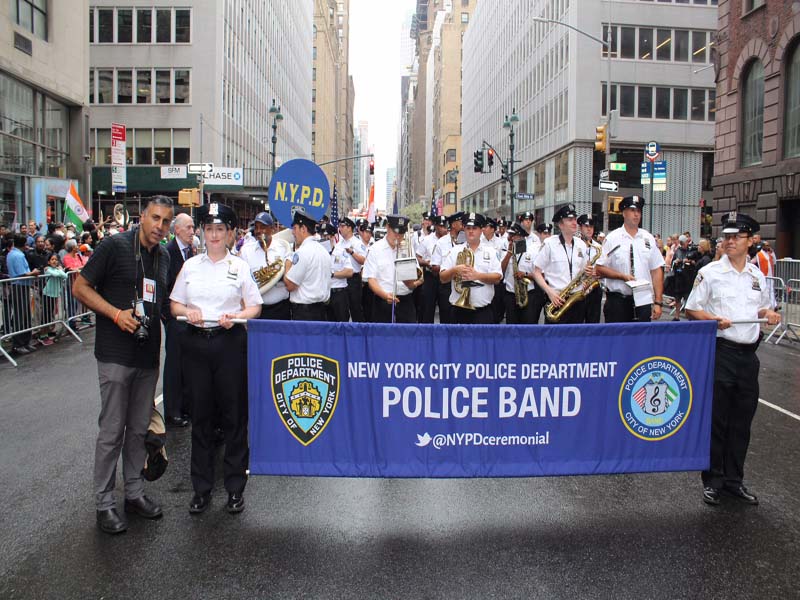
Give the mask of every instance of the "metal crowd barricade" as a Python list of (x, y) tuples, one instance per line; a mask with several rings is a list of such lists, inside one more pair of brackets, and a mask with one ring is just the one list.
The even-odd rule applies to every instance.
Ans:
[(800, 278), (793, 278), (786, 281), (783, 296), (781, 315), (782, 319), (781, 324), (774, 329), (767, 338), (767, 342), (777, 330), (781, 330), (780, 335), (775, 342), (776, 346), (789, 333), (796, 341), (800, 342), (800, 313)]
[(92, 312), (75, 298), (72, 293), (72, 287), (78, 272), (71, 272), (56, 285), (47, 285), (51, 276), (23, 277), (0, 280), (0, 316), (2, 328), (0, 328), (0, 352), (14, 367), (18, 366), (16, 360), (9, 354), (4, 345), (7, 340), (12, 340), (12, 348), (30, 344), (32, 338), (29, 334), (60, 325), (79, 342), (83, 342), (75, 330), (75, 323), (90, 316)]
[(773, 271), (776, 278), (779, 278), (788, 283), (789, 280), (795, 279), (800, 279), (800, 260), (789, 258), (783, 258), (775, 262)]

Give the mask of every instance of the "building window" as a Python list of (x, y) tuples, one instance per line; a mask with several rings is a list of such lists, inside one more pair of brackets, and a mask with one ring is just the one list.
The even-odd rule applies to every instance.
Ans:
[(131, 9), (117, 9), (117, 43), (132, 43), (133, 25), (133, 13)]
[(635, 86), (621, 85), (620, 88), (620, 116), (625, 117), (635, 117)]
[(165, 165), (172, 164), (171, 153), (171, 130), (167, 129), (154, 129), (154, 164)]
[(148, 104), (152, 102), (152, 71), (148, 69), (149, 70), (137, 70), (137, 81), (136, 102), (139, 104)]
[(620, 48), (620, 57), (626, 59), (636, 59), (636, 44), (635, 40), (636, 34), (636, 29), (633, 27), (621, 27), (621, 33), (620, 37), (621, 41)]
[(786, 158), (800, 156), (800, 44), (796, 44), (786, 67), (785, 117), (784, 134), (784, 153)]
[(28, 31), (36, 37), (47, 41), (47, 2), (44, 0), (12, 0), (12, 3), (16, 4), (16, 25)]
[(136, 28), (137, 34), (137, 43), (148, 44), (152, 42), (152, 9), (137, 9), (137, 24)]
[(765, 0), (743, 0), (743, 16), (752, 11), (764, 5)]
[(468, 23), (469, 21), (469, 13), (467, 12), (462, 12), (461, 15), (461, 23), (464, 24)]
[(128, 104), (132, 103), (132, 70), (117, 70), (117, 103), (122, 104)]
[(170, 96), (171, 87), (170, 83), (171, 77), (171, 71), (167, 70), (156, 70), (156, 77), (155, 75), (156, 83), (156, 103), (169, 104), (171, 99)]
[(173, 164), (186, 164), (190, 162), (190, 130), (186, 129), (173, 129)]
[(640, 86), (638, 92), (638, 110), (637, 117), (642, 118), (651, 119), (653, 115), (653, 88), (648, 86)]
[(156, 43), (170, 43), (172, 40), (172, 9), (156, 9)]
[(668, 29), (658, 29), (656, 33), (656, 59), (660, 61), (670, 61), (672, 58), (672, 30)]
[(98, 70), (98, 77), (97, 100), (98, 104), (109, 104), (113, 103), (113, 70)]
[(454, 162), (456, 161), (456, 149), (448, 149), (446, 152), (445, 159), (445, 163)]
[(696, 121), (701, 121), (706, 120), (706, 94), (704, 89), (693, 89), (691, 92), (691, 120)]
[(685, 30), (675, 30), (674, 35), (675, 36), (674, 43), (675, 50), (674, 57), (674, 61), (684, 62), (688, 62), (689, 58), (689, 31)]
[(89, 9), (89, 39), (90, 43), (95, 43), (94, 22), (94, 9)]
[(188, 70), (176, 69), (174, 73), (175, 74), (174, 89), (174, 104), (184, 104), (190, 102), (190, 71)]
[(692, 62), (699, 63), (706, 63), (707, 48), (706, 44), (707, 34), (705, 31), (692, 31)]
[(135, 159), (135, 164), (140, 165), (149, 165), (153, 164), (152, 155), (152, 140), (153, 138), (151, 129), (135, 129), (135, 149), (134, 153)]
[(649, 28), (639, 28), (639, 58), (643, 60), (652, 60), (653, 44), (653, 30)]
[(191, 40), (191, 27), (190, 20), (191, 11), (188, 9), (176, 9), (175, 14), (175, 43), (189, 43)]
[(760, 163), (762, 158), (764, 98), (764, 73), (763, 64), (758, 60), (754, 60), (746, 72), (742, 88), (742, 158), (741, 163), (743, 167)]
[(685, 88), (677, 88), (673, 90), (673, 111), (672, 118), (676, 120), (686, 120), (688, 112), (688, 90)]
[(114, 43), (114, 9), (97, 9), (98, 17), (98, 43)]

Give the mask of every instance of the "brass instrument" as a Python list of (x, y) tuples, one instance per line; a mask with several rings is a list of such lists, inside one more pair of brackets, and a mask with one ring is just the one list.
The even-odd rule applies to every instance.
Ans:
[[(273, 261), (268, 263), (263, 267), (253, 272), (254, 279), (259, 287), (259, 291), (262, 295), (266, 293), (282, 279), (285, 271), (285, 261), (280, 256)], [(266, 236), (263, 234), (257, 237), (257, 241), (264, 251), (266, 257), (268, 256), (267, 251), (269, 247), (266, 242)], [(273, 243), (289, 245), (282, 239), (273, 237)]]
[(413, 256), (411, 251), (412, 245), (410, 241), (410, 237), (407, 235), (399, 239), (395, 261), (395, 267), (398, 279), (402, 281), (411, 279), (407, 275), (407, 270), (409, 265), (414, 264), (416, 275), (415, 280), (423, 279), (424, 275), (423, 269), (418, 263), (416, 256)]
[[(453, 306), (474, 311), (475, 307), (471, 304), (470, 298), (471, 294), (471, 287), (475, 287), (475, 282), (468, 282), (463, 280), (460, 274), (456, 273), (453, 279), (453, 287), (456, 292), (460, 294)], [(457, 254), (456, 265), (466, 265), (470, 267), (474, 266), (474, 252), (467, 246)]]
[[(547, 304), (545, 311), (546, 316), (550, 321), (557, 322), (561, 319), (566, 312), (571, 309), (574, 304), (586, 298), (600, 283), (599, 279), (586, 274), (584, 270), (581, 271), (561, 292), (559, 296), (564, 302), (560, 307), (556, 307), (552, 302)], [(593, 259), (589, 262), (589, 266), (594, 266), (602, 253), (597, 253)], [(572, 293), (576, 288), (580, 288), (580, 291)]]
[[(528, 287), (531, 283), (531, 279), (527, 277), (517, 279), (515, 276), (514, 283), (514, 290), (516, 306), (519, 308), (525, 308), (527, 305), (529, 300), (528, 295)], [(512, 257), (512, 265), (513, 273), (515, 274), (519, 271), (517, 255), (513, 252)]]

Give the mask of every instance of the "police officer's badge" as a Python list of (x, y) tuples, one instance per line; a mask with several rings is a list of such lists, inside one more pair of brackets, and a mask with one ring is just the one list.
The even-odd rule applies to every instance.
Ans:
[(272, 359), (271, 381), (273, 397), (279, 417), (295, 439), (306, 447), (319, 436), (331, 420), (337, 404), (339, 395), (339, 362), (320, 355), (306, 354), (291, 354)]

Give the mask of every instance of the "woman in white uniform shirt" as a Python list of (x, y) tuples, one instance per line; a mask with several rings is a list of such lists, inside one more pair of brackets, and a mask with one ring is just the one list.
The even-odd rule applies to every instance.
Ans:
[(232, 319), (251, 319), (260, 316), (262, 299), (247, 263), (229, 252), (225, 244), (236, 220), (234, 212), (227, 206), (211, 203), (199, 207), (196, 212), (197, 224), (203, 227), (207, 253), (195, 256), (185, 262), (177, 278), (170, 297), (172, 315), (186, 317), (189, 325), (182, 341), (184, 379), (188, 381), (193, 401), (191, 476), (194, 494), (189, 507), (189, 513), (201, 513), (208, 508), (214, 481), (214, 417), (220, 413), (225, 438), (224, 482), (228, 495), (227, 512), (240, 513), (244, 507), (243, 493), (246, 483), (249, 460), (248, 427), (246, 332), (242, 325), (233, 325)]

